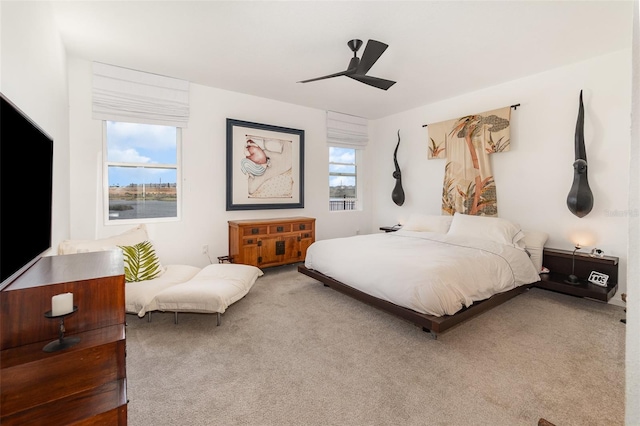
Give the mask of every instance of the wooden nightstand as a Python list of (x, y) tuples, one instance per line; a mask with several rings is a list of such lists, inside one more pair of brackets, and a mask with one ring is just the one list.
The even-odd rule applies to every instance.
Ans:
[[(575, 252), (575, 274), (579, 279), (579, 284), (575, 285), (564, 282), (572, 271), (572, 251), (556, 249), (544, 248), (543, 265), (549, 269), (550, 273), (540, 275), (541, 281), (534, 284), (534, 286), (567, 294), (607, 302), (615, 295), (618, 285), (618, 257), (607, 256), (599, 257), (593, 257), (588, 254), (580, 252)], [(606, 288), (591, 283), (587, 280), (592, 270), (605, 274), (609, 277)]]

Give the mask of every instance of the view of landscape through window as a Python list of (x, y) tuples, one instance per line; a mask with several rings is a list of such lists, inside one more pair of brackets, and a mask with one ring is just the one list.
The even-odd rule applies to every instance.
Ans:
[(349, 148), (329, 147), (329, 178), (330, 200), (330, 210), (355, 210), (357, 199), (357, 183), (356, 150)]
[(177, 164), (177, 127), (117, 122), (108, 121), (106, 130), (107, 148), (108, 197), (109, 209), (108, 220), (116, 220), (158, 218), (176, 218), (178, 201), (177, 186), (178, 169)]

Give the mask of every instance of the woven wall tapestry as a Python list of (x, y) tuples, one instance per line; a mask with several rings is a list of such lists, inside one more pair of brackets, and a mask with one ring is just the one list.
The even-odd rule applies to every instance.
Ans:
[(497, 202), (495, 182), (491, 168), (489, 155), (496, 152), (508, 151), (510, 147), (510, 107), (503, 108), (428, 125), (429, 141), (428, 159), (446, 158), (444, 182), (442, 196), (442, 213), (452, 215), (456, 212), (472, 215), (497, 216)]

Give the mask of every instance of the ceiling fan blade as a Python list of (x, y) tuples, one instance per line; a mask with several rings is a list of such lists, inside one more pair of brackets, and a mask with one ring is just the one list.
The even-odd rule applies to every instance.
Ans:
[(325, 79), (352, 74), (356, 71), (354, 70), (349, 69), (349, 70), (344, 71), (324, 76), (306, 80), (300, 81), (297, 82), (299, 83), (306, 83)]
[(360, 60), (357, 70), (356, 74), (366, 74), (384, 52), (387, 49), (388, 45), (384, 43), (374, 40), (370, 39), (367, 43), (363, 54)]
[(387, 90), (397, 82), (370, 76), (357, 74), (352, 75), (346, 75), (348, 77), (366, 84), (383, 90)]

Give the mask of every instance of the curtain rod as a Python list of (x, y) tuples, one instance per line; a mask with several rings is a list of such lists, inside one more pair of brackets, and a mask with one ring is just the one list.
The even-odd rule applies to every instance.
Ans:
[[(520, 105), (520, 103), (516, 104), (509, 106), (515, 110), (517, 110), (517, 109)], [(422, 127), (426, 127), (429, 125), (425, 124), (423, 125), (422, 126)]]

